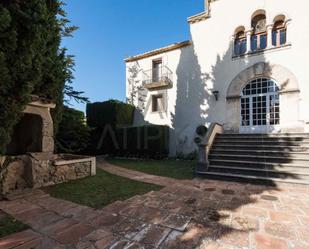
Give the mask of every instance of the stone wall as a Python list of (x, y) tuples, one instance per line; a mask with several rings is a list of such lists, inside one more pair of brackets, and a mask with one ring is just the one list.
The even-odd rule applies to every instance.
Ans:
[(64, 181), (80, 179), (91, 175), (91, 162), (83, 162), (79, 163), (76, 163), (64, 165), (57, 166), (53, 166), (53, 171), (52, 176), (51, 178), (52, 182), (56, 184)]
[(96, 165), (95, 158), (91, 157), (65, 155), (54, 155), (50, 153), (31, 153), (26, 155), (11, 157), (0, 157), (0, 194), (7, 194), (16, 190), (21, 190), (27, 188), (38, 188), (48, 186), (95, 175), (96, 171), (95, 169)]
[(26, 158), (27, 160), (26, 156), (20, 156), (18, 157), (0, 157), (0, 195), (3, 194), (8, 193), (14, 190), (19, 189), (24, 189), (28, 187), (28, 184), (24, 176), (25, 172)]

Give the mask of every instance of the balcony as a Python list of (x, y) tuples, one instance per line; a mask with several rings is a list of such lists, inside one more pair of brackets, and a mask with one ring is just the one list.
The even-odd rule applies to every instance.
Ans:
[(153, 68), (149, 70), (143, 71), (143, 85), (146, 89), (151, 90), (166, 88), (170, 88), (173, 86), (173, 82), (172, 78), (173, 74), (171, 70), (166, 66), (158, 66), (160, 67)]

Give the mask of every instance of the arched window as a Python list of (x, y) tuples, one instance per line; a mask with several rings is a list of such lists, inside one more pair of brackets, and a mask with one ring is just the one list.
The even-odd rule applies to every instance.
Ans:
[(267, 39), (266, 20), (266, 15), (264, 14), (258, 14), (252, 18), (251, 27), (252, 25), (253, 32), (251, 40), (251, 49), (253, 52), (258, 50), (265, 49), (267, 46)]
[(286, 37), (287, 31), (284, 19), (279, 20), (275, 21), (273, 28), (272, 35), (272, 45), (276, 47), (279, 47), (286, 44)]
[[(275, 81), (269, 78), (264, 77), (260, 78), (257, 78), (251, 81), (244, 87), (242, 91), (241, 104), (241, 125), (244, 127), (256, 127), (253, 129), (258, 130), (258, 126), (274, 126), (280, 124), (280, 107), (279, 88)], [(262, 131), (262, 129), (259, 130)]]
[(234, 51), (234, 55), (237, 56), (241, 55), (246, 53), (247, 49), (247, 41), (246, 37), (245, 32), (244, 30), (241, 30), (237, 32), (235, 36)]

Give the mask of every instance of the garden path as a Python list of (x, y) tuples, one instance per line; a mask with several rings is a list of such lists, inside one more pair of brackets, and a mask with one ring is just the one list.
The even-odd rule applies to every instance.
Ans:
[(18, 195), (11, 196), (10, 200), (0, 202), (0, 209), (26, 224), (30, 225), (31, 229), (18, 234), (14, 234), (0, 240), (0, 249), (25, 248), (59, 249), (66, 248), (91, 249), (120, 248), (131, 249), (135, 248), (190, 249), (194, 248), (209, 249), (238, 249), (242, 248), (263, 249), (267, 248), (276, 249), (302, 249), (309, 248), (309, 186), (265, 186), (209, 180), (174, 180), (131, 171), (108, 164), (99, 159), (98, 166), (111, 173), (137, 180), (158, 184), (165, 186), (161, 191), (152, 192), (123, 201), (118, 201), (98, 210), (54, 198), (40, 190), (35, 190)]

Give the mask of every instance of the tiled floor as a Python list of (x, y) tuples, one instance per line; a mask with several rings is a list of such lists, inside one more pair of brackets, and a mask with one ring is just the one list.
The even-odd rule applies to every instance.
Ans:
[[(133, 178), (149, 182), (155, 180), (167, 187), (157, 192), (151, 192), (142, 196), (137, 196), (122, 202), (116, 202), (100, 210), (96, 210), (53, 198), (38, 190), (30, 192), (10, 201), (0, 203), (0, 209), (12, 215), (23, 222), (30, 225), (33, 229), (0, 240), (0, 248), (41, 248), (45, 249), (54, 248), (102, 249), (109, 248), (146, 248), (173, 248), (178, 249), (185, 248), (218, 249), (228, 248), (281, 249), (285, 248), (294, 249), (309, 248), (309, 188), (305, 186), (285, 186), (269, 187), (219, 181), (202, 180), (182, 181), (167, 179), (164, 185), (164, 178), (153, 177), (139, 173), (122, 171), (118, 174), (130, 173)], [(117, 174), (117, 168), (101, 164), (101, 168), (108, 167), (107, 170)]]

